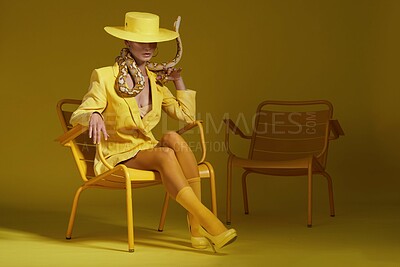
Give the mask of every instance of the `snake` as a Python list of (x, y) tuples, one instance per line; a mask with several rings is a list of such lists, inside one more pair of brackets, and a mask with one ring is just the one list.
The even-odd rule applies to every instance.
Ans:
[[(128, 48), (123, 48), (120, 53), (120, 54), (115, 60), (119, 67), (119, 72), (116, 78), (114, 86), (117, 94), (123, 97), (133, 97), (137, 95), (144, 89), (145, 83), (145, 79), (141, 71), (137, 65), (135, 61)], [(170, 61), (161, 63), (151, 62), (146, 62), (146, 67), (151, 71), (155, 73), (162, 78), (157, 81), (164, 85), (168, 82), (168, 78), (165, 72), (166, 69), (171, 68), (178, 64), (182, 57), (183, 50), (182, 41), (179, 35), (176, 39), (177, 51), (175, 57)], [(179, 34), (179, 30), (181, 19), (179, 15), (174, 24), (174, 30)], [(131, 88), (129, 87), (127, 81), (130, 74), (132, 78), (135, 85)]]

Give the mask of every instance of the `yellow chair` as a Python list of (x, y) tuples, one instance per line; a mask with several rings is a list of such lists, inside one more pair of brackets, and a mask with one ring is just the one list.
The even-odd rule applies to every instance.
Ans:
[[(162, 184), (157, 172), (140, 170), (128, 168), (124, 165), (118, 165), (114, 167), (108, 164), (101, 152), (100, 143), (96, 146), (88, 136), (88, 128), (77, 124), (74, 128), (68, 123), (73, 111), (81, 104), (81, 100), (67, 99), (62, 99), (57, 104), (57, 111), (64, 133), (56, 140), (63, 145), (70, 148), (84, 184), (78, 188), (74, 198), (66, 236), (67, 239), (71, 239), (74, 222), (79, 198), (82, 191), (89, 188), (118, 189), (126, 189), (126, 195), (127, 222), (128, 234), (128, 246), (129, 252), (134, 252), (134, 234), (133, 217), (132, 194), (132, 189)], [(201, 178), (210, 178), (211, 202), (211, 211), (217, 216), (215, 177), (213, 168), (210, 163), (205, 161), (206, 153), (206, 149), (203, 129), (201, 121), (196, 121), (188, 125), (177, 131), (181, 135), (197, 126), (199, 130), (202, 153), (201, 158), (198, 162), (198, 166)], [(96, 176), (93, 169), (95, 154), (99, 153), (100, 160), (110, 169), (100, 175)], [(164, 226), (169, 197), (168, 193), (166, 193), (158, 231), (162, 231)]]
[[(276, 176), (308, 176), (308, 215), (307, 226), (312, 227), (312, 184), (313, 174), (320, 174), (327, 178), (330, 208), (330, 216), (335, 216), (332, 184), (332, 180), (326, 170), (329, 141), (345, 134), (337, 120), (332, 119), (333, 107), (331, 103), (323, 100), (317, 101), (265, 101), (260, 103), (256, 111), (252, 135), (246, 135), (239, 129), (231, 119), (224, 119), (226, 125), (225, 144), (229, 155), (227, 166), (227, 224), (231, 224), (232, 167), (239, 167), (245, 169), (242, 178), (242, 186), (245, 214), (249, 214), (246, 179), (248, 174), (253, 173)], [(242, 158), (237, 156), (231, 151), (229, 137), (230, 131), (239, 136), (250, 141), (248, 158)]]

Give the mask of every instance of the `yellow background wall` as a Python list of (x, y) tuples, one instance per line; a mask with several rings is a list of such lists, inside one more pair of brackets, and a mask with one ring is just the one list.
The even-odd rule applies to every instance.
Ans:
[[(341, 121), (347, 136), (331, 145), (328, 169), (333, 177), (338, 213), (348, 203), (399, 203), (399, 145), (398, 138), (400, 114), (397, 108), (399, 97), (399, 2), (395, 0), (376, 1), (370, 0), (336, 1), (298, 0), (272, 1), (268, 0), (230, 1), (130, 1), (126, 0), (104, 1), (1, 1), (0, 6), (1, 147), (1, 167), (0, 206), (52, 209), (69, 209), (73, 194), (80, 182), (69, 151), (53, 141), (62, 132), (55, 111), (56, 102), (62, 98), (81, 98), (87, 89), (91, 69), (112, 64), (123, 43), (104, 32), (103, 27), (109, 25), (122, 25), (125, 11), (145, 11), (160, 14), (162, 27), (170, 28), (178, 15), (182, 16), (181, 32), (184, 48), (181, 65), (187, 87), (198, 91), (198, 118), (205, 120), (210, 152), (208, 158), (216, 168), (220, 212), (225, 210), (226, 153), (220, 150), (223, 137), (222, 118), (228, 116), (235, 120), (241, 116), (240, 126), (244, 129), (251, 126), (251, 119), (258, 102), (269, 99), (305, 100), (310, 99), (328, 99), (335, 105), (335, 117)], [(255, 194), (250, 200), (252, 206), (263, 207), (281, 201), (297, 199), (305, 205), (306, 179), (262, 179), (255, 177), (249, 181), (249, 190)], [(160, 60), (173, 56), (173, 45), (160, 46)], [(235, 209), (241, 210), (239, 179), (234, 182)], [(327, 194), (323, 178), (315, 180), (317, 197)], [(246, 155), (247, 143), (237, 141), (236, 152)], [(104, 201), (105, 194), (91, 195), (93, 201)], [(110, 201), (121, 200), (121, 196), (110, 194)], [(160, 189), (145, 189), (147, 193), (158, 194)], [(138, 201), (147, 201), (145, 196), (139, 194)]]

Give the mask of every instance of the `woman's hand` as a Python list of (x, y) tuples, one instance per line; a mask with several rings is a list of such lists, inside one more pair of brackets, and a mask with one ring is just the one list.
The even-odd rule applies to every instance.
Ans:
[(177, 90), (185, 90), (186, 88), (183, 82), (181, 75), (182, 68), (175, 68), (171, 67), (163, 70), (163, 74), (157, 76), (157, 80), (162, 81), (173, 81)]
[(109, 136), (106, 130), (106, 128), (103, 120), (100, 114), (96, 112), (95, 112), (91, 115), (89, 125), (89, 138), (92, 138), (93, 136), (93, 143), (96, 144), (100, 143), (101, 139), (101, 133), (103, 133), (105, 141), (106, 140), (107, 140)]

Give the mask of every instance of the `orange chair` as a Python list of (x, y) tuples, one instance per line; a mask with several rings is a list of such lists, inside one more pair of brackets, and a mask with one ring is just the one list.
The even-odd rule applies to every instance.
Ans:
[[(79, 198), (82, 191), (89, 188), (118, 189), (126, 190), (127, 225), (128, 231), (128, 246), (129, 252), (134, 252), (134, 234), (133, 217), (132, 194), (132, 189), (162, 184), (157, 172), (140, 170), (128, 168), (124, 165), (111, 166), (107, 162), (101, 152), (100, 144), (96, 146), (88, 137), (88, 128), (77, 124), (74, 128), (68, 123), (73, 112), (80, 104), (81, 100), (66, 99), (58, 101), (57, 108), (57, 112), (64, 134), (57, 139), (62, 145), (70, 148), (84, 184), (79, 187), (75, 195), (67, 231), (66, 238), (71, 239), (74, 222)], [(214, 170), (211, 164), (205, 161), (206, 153), (206, 149), (203, 129), (201, 121), (195, 121), (194, 123), (188, 124), (177, 132), (182, 134), (197, 126), (199, 127), (200, 139), (202, 150), (201, 158), (198, 162), (198, 166), (201, 178), (210, 178), (211, 202), (211, 210), (217, 216), (215, 180)], [(97, 176), (95, 174), (93, 169), (95, 154), (98, 153), (101, 160), (108, 168), (109, 170)], [(164, 227), (169, 197), (168, 193), (166, 193), (158, 231), (162, 231)]]
[[(332, 119), (333, 107), (329, 101), (319, 100), (321, 101), (265, 101), (259, 104), (256, 112), (252, 135), (246, 135), (239, 129), (231, 119), (224, 119), (226, 125), (225, 144), (229, 155), (227, 166), (227, 224), (231, 224), (232, 167), (239, 167), (245, 169), (242, 178), (242, 186), (245, 214), (249, 214), (246, 179), (248, 174), (253, 173), (276, 176), (308, 176), (308, 218), (307, 223), (308, 227), (312, 227), (312, 180), (314, 174), (320, 174), (327, 178), (330, 208), (330, 215), (335, 217), (332, 183), (332, 179), (326, 171), (326, 167), (329, 142), (344, 134), (338, 120)], [(229, 131), (251, 141), (248, 158), (242, 158), (235, 155), (230, 148)]]

